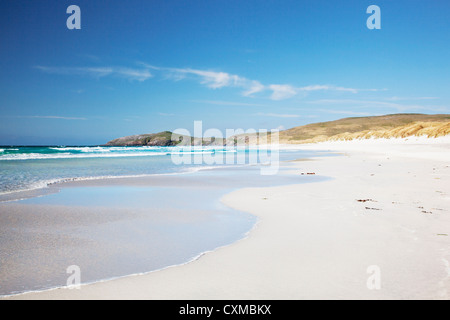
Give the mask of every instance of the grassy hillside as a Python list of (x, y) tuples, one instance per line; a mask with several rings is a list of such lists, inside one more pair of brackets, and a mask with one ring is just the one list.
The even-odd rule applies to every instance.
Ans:
[(378, 137), (390, 138), (391, 137), (403, 137), (415, 135), (425, 135), (433, 137), (449, 134), (450, 119), (450, 115), (434, 115), (412, 114), (395, 114), (391, 115), (368, 117), (359, 117), (347, 118), (334, 121), (317, 123), (307, 125), (294, 128), (280, 132), (280, 142), (285, 143), (303, 143), (332, 140)]
[[(446, 114), (436, 115), (412, 114), (395, 114), (391, 115), (368, 117), (359, 117), (347, 118), (334, 121), (317, 123), (297, 127), (279, 132), (280, 143), (287, 143), (292, 144), (317, 142), (331, 140), (342, 140), (361, 139), (374, 137), (381, 138), (393, 138), (425, 135), (429, 137), (436, 137), (450, 134), (450, 115)], [(169, 130), (160, 133), (129, 136), (113, 140), (105, 144), (108, 146), (175, 146), (180, 143), (177, 141), (172, 141), (172, 134)], [(190, 140), (193, 145), (221, 145), (244, 144), (257, 144), (258, 142), (256, 135), (240, 135), (231, 137), (226, 140), (220, 139), (210, 141), (206, 140), (195, 139), (191, 137), (179, 137), (189, 144)], [(270, 136), (268, 140), (270, 144)]]
[(147, 134), (128, 136), (112, 140), (108, 142), (105, 146), (177, 146), (181, 143), (189, 145), (189, 143), (192, 145), (223, 145), (224, 141), (221, 139), (216, 140), (214, 139), (207, 139), (203, 140), (199, 139), (196, 139), (192, 137), (175, 134), (169, 131), (166, 131), (158, 133), (152, 134)]
[(450, 134), (450, 122), (416, 122), (394, 128), (392, 129), (368, 130), (360, 132), (350, 133), (342, 133), (328, 138), (325, 140), (350, 140), (357, 139), (380, 138), (404, 138), (412, 136), (426, 136), (430, 138), (434, 138)]
[(116, 139), (108, 142), (105, 146), (173, 146), (177, 144), (171, 140), (172, 133), (168, 131), (152, 134), (146, 134), (129, 136)]

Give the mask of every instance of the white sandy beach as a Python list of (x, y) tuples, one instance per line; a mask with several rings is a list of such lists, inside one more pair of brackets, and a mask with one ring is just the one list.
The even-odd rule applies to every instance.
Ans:
[[(134, 276), (83, 286), (79, 289), (58, 289), (15, 296), (9, 299), (450, 299), (450, 136), (438, 139), (412, 138), (406, 140), (373, 140), (342, 142), (333, 142), (299, 146), (303, 149), (339, 151), (339, 156), (292, 162), (292, 170), (298, 174), (311, 173), (334, 178), (324, 182), (266, 188), (254, 188), (235, 191), (222, 199), (228, 206), (254, 214), (259, 218), (259, 222), (246, 239), (206, 254), (191, 263), (143, 275)], [(381, 288), (370, 290), (366, 285), (370, 275), (366, 272), (371, 265), (380, 269)]]

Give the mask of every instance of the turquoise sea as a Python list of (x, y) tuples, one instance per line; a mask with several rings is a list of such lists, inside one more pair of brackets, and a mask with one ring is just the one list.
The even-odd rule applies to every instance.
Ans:
[(138, 176), (151, 174), (174, 173), (186, 172), (196, 167), (187, 165), (182, 166), (176, 165), (171, 161), (171, 153), (174, 152), (173, 148), (155, 147), (115, 147), (85, 146), (67, 147), (59, 146), (27, 147), (13, 146), (11, 147), (0, 147), (0, 194), (24, 190), (31, 190), (44, 188), (51, 184), (77, 179), (108, 178), (123, 176)]
[[(172, 159), (173, 154), (191, 154), (196, 157), (214, 154), (225, 157), (233, 157), (245, 152), (246, 159), (242, 165), (250, 163), (249, 156), (259, 151), (250, 149), (242, 150), (212, 147), (198, 148), (188, 150), (171, 147), (114, 147), (92, 146), (75, 146), (71, 147), (61, 146), (39, 146), (33, 147), (12, 146), (8, 147), (0, 147), (0, 195), (18, 191), (39, 189), (55, 183), (74, 180), (121, 177), (126, 176), (138, 176), (158, 174), (173, 174), (190, 172), (212, 167), (235, 165), (237, 160), (228, 165), (226, 160), (219, 164), (208, 164), (203, 161), (199, 164), (191, 163), (176, 164)], [(279, 155), (281, 161), (307, 156), (314, 153), (295, 150), (280, 150)]]

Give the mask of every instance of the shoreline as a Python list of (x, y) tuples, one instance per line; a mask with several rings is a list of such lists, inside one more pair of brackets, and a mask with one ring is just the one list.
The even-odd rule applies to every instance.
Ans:
[[(24, 250), (24, 245), (34, 253), (38, 248), (30, 244), (23, 243), (22, 238), (28, 239), (29, 232), (45, 233), (54, 230), (73, 240), (68, 248), (64, 242), (51, 248), (58, 248), (54, 255), (45, 254), (46, 259), (22, 252), (34, 260), (36, 266), (42, 265), (49, 280), (53, 277), (49, 272), (64, 272), (67, 265), (80, 263), (89, 275), (82, 279), (84, 285), (116, 279), (129, 276), (146, 274), (170, 267), (182, 265), (198, 259), (206, 254), (247, 237), (257, 222), (256, 216), (228, 208), (219, 201), (223, 195), (243, 187), (259, 184), (268, 186), (298, 183), (320, 179), (320, 177), (302, 178), (288, 174), (283, 174), (266, 179), (260, 177), (258, 167), (246, 166), (223, 167), (199, 168), (203, 172), (191, 175), (161, 174), (136, 178), (131, 176), (120, 179), (99, 179), (68, 182), (56, 185), (48, 189), (45, 195), (20, 201), (2, 204), (3, 237), (11, 239), (3, 243), (5, 262), (12, 261), (3, 268), (3, 289), (8, 288), (8, 284), (22, 285), (22, 278), (28, 274), (38, 272), (37, 267), (21, 267), (19, 271), (7, 271), (16, 264), (15, 256)], [(129, 229), (133, 222), (128, 219), (147, 219), (146, 216), (156, 215), (154, 227), (143, 221), (133, 225), (137, 232), (151, 234), (155, 227), (158, 231), (162, 209), (165, 210), (169, 224), (159, 231), (166, 237), (166, 228), (182, 228), (179, 239), (194, 226), (202, 235), (191, 234), (192, 240), (187, 238), (177, 245), (177, 241), (172, 236), (169, 247), (189, 249), (176, 260), (168, 260), (166, 264), (154, 264), (162, 254), (175, 257), (175, 252), (162, 253), (140, 251), (142, 257), (131, 258), (128, 269), (122, 271), (120, 262), (114, 267), (115, 273), (98, 273), (93, 278), (92, 273), (95, 267), (87, 264), (78, 250), (73, 252), (70, 246), (77, 245), (76, 239), (104, 242), (105, 229), (100, 225), (89, 230), (91, 234), (101, 232), (102, 236), (91, 237), (77, 226), (89, 226), (97, 221), (114, 223), (118, 219), (116, 224), (117, 232), (113, 230), (115, 237), (136, 237), (121, 230), (123, 226)], [(2, 298), (45, 291), (52, 289), (64, 288), (67, 276), (58, 273), (58, 281), (47, 284), (36, 278), (37, 288), (25, 286), (26, 291), (12, 286), (10, 291), (2, 291)], [(140, 236), (142, 244), (138, 244), (134, 238), (134, 245), (151, 248), (158, 238)], [(203, 238), (202, 243), (195, 252), (186, 245), (199, 237)], [(201, 227), (207, 216), (212, 218), (209, 230), (215, 230), (217, 236)], [(179, 205), (170, 205), (170, 194), (178, 193)], [(18, 239), (13, 232), (9, 238), (11, 228), (19, 230), (24, 228), (24, 235)], [(65, 265), (58, 264), (50, 268), (46, 261), (67, 261)], [(113, 242), (120, 246), (130, 246), (131, 240), (124, 238), (122, 242)], [(92, 249), (87, 250), (86, 255), (93, 254), (97, 245), (94, 241)], [(150, 259), (148, 267), (141, 264), (143, 257)], [(69, 250), (71, 256), (57, 254), (62, 250)], [(41, 246), (44, 250), (49, 245), (44, 241)], [(118, 251), (116, 260), (125, 254)], [(177, 226), (175, 219), (182, 219)], [(11, 282), (12, 277), (17, 278), (16, 282)], [(119, 197), (127, 200), (118, 202)], [(23, 222), (11, 224), (14, 220)], [(18, 247), (18, 253), (11, 251)], [(149, 199), (142, 201), (142, 196)], [(135, 213), (130, 216), (126, 212)], [(287, 169), (281, 168), (283, 173)], [(37, 223), (36, 229), (32, 226)], [(81, 242), (79, 248), (84, 246)]]
[[(448, 299), (450, 290), (450, 271), (446, 265), (450, 259), (448, 245), (449, 223), (447, 194), (431, 194), (432, 205), (428, 205), (429, 200), (422, 200), (430, 185), (448, 185), (449, 170), (448, 165), (449, 139), (440, 139), (445, 142), (422, 143), (421, 149), (428, 157), (419, 157), (400, 141), (378, 142), (382, 150), (368, 149), (365, 142), (343, 143), (323, 143), (299, 147), (307, 149), (347, 152), (347, 156), (315, 159), (296, 163), (292, 170), (314, 171), (337, 179), (318, 183), (262, 188), (247, 188), (238, 190), (224, 196), (221, 201), (229, 207), (256, 215), (259, 221), (246, 238), (203, 255), (189, 263), (142, 275), (128, 276), (114, 280), (84, 285), (80, 290), (56, 289), (7, 297), (7, 299), (338, 299)], [(367, 288), (367, 266), (379, 264), (383, 274), (382, 289), (374, 291)], [(413, 212), (420, 203), (422, 207), (440, 209), (431, 214), (417, 212), (405, 217), (405, 212)], [(419, 193), (407, 183), (418, 179), (421, 183)], [(368, 206), (381, 210), (367, 209), (367, 203), (358, 203), (357, 198), (366, 199), (371, 196)], [(416, 175), (415, 179), (398, 171), (408, 169)], [(362, 192), (361, 184), (364, 180), (374, 184), (365, 185), (368, 191)], [(429, 170), (434, 175), (439, 175), (439, 179), (430, 179)], [(410, 267), (402, 266), (402, 261), (412, 262)], [(441, 232), (433, 235), (427, 228)], [(412, 282), (416, 288), (405, 285)]]
[[(143, 179), (162, 176), (173, 176), (194, 174), (201, 171), (230, 168), (230, 166), (225, 164), (216, 164), (208, 165), (200, 164), (202, 165), (184, 168), (183, 170), (173, 170), (174, 168), (167, 172), (159, 172), (139, 174), (114, 175), (94, 176), (87, 175), (83, 176), (65, 177), (53, 178), (36, 182), (22, 189), (13, 190), (0, 192), (0, 203), (15, 201), (46, 195), (51, 193), (58, 192), (58, 188), (62, 188), (67, 185), (76, 184), (80, 184), (98, 181), (100, 183), (107, 181), (115, 181), (135, 179)], [(292, 145), (283, 145), (283, 149), (275, 148), (280, 151), (290, 151), (295, 152), (299, 150)], [(254, 164), (245, 163), (243, 164), (234, 164), (231, 166), (235, 168), (253, 166)], [(133, 158), (133, 155), (125, 155), (120, 158)], [(19, 160), (22, 161), (33, 161), (37, 159), (28, 159), (26, 160)], [(269, 146), (262, 146), (265, 150)], [(250, 148), (257, 148), (254, 146), (250, 146)], [(102, 158), (100, 155), (95, 158)], [(107, 159), (111, 157), (106, 157), (103, 159)], [(56, 159), (48, 159), (52, 161)]]
[(113, 176), (93, 176), (69, 178), (59, 178), (40, 182), (38, 186), (31, 188), (0, 193), (0, 203), (13, 202), (47, 195), (52, 193), (56, 193), (60, 191), (60, 189), (72, 184), (80, 184), (92, 182), (104, 182), (114, 180), (118, 181), (121, 180), (147, 178), (166, 176), (173, 176), (191, 174), (201, 171), (215, 169), (224, 167), (200, 167), (198, 168), (190, 168), (189, 170), (176, 172), (158, 173), (135, 175)]

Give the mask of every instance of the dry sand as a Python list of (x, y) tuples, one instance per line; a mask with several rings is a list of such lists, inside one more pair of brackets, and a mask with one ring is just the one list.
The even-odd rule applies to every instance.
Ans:
[[(340, 156), (290, 163), (296, 173), (313, 173), (335, 178), (325, 182), (266, 188), (254, 188), (239, 190), (225, 196), (222, 201), (231, 207), (251, 213), (259, 217), (259, 222), (246, 239), (204, 255), (194, 262), (144, 275), (132, 276), (105, 282), (82, 286), (79, 290), (59, 289), (16, 296), (15, 299), (450, 299), (450, 136), (436, 139), (371, 140), (344, 142), (331, 142), (298, 147), (305, 149), (339, 150)], [(367, 284), (372, 266), (379, 270), (381, 288), (369, 290)]]

